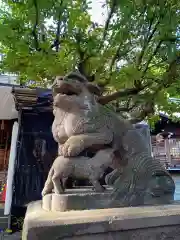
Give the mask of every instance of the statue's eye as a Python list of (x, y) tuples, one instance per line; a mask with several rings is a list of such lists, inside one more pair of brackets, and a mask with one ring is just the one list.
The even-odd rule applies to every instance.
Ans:
[(58, 79), (57, 77), (57, 82), (60, 81), (64, 80), (62, 79), (64, 78), (60, 77)]

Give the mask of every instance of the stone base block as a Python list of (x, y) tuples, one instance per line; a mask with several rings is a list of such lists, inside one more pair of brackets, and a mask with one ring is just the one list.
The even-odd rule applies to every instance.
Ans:
[[(110, 202), (110, 194), (112, 190), (109, 188), (106, 189), (105, 192), (101, 193), (97, 193), (93, 191), (89, 188), (83, 189), (74, 189), (68, 190), (63, 194), (57, 194), (51, 193), (53, 194), (48, 194), (42, 198), (42, 207), (44, 210), (51, 211), (59, 211), (64, 212), (62, 211), (76, 210), (80, 210), (97, 209), (106, 208), (109, 206)], [(118, 203), (117, 201), (116, 207), (118, 207)], [(112, 205), (115, 206), (115, 203)]]
[[(112, 200), (111, 191), (112, 193), (112, 188), (106, 186), (106, 190), (102, 193), (98, 193), (93, 191), (92, 188), (81, 188), (69, 189), (63, 194), (48, 194), (42, 198), (42, 208), (47, 211), (59, 211), (61, 212), (73, 210), (85, 210), (96, 209), (111, 208), (115, 208), (122, 207), (122, 203), (121, 205), (119, 200)], [(172, 202), (172, 195), (168, 196), (170, 195), (160, 197), (156, 197), (152, 196), (148, 193), (147, 193), (144, 198), (144, 204), (142, 205), (153, 205), (168, 204)]]
[(166, 240), (171, 239), (176, 240), (180, 240), (180, 204), (177, 203), (170, 205), (134, 207), (124, 208), (115, 208), (92, 210), (57, 212), (46, 211), (42, 209), (41, 201), (32, 203), (28, 207), (23, 228), (23, 240), (55, 240), (59, 239), (68, 240), (105, 240), (103, 239), (114, 240), (138, 240), (142, 239), (146, 240)]

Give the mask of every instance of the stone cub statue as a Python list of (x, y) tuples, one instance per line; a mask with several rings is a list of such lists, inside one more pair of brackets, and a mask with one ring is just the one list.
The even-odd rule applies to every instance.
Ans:
[(101, 192), (105, 189), (104, 188), (99, 182), (99, 180), (104, 173), (104, 172), (110, 165), (113, 169), (114, 167), (114, 152), (112, 148), (106, 148), (108, 149), (99, 150), (95, 156), (91, 158), (82, 156), (75, 157), (71, 158), (60, 156), (57, 157), (54, 162), (51, 168), (46, 182), (43, 190), (42, 193), (43, 196), (47, 194), (52, 192), (53, 188), (56, 194), (62, 194), (64, 191), (63, 183), (65, 182), (68, 177), (77, 177), (83, 179), (89, 179), (89, 180), (92, 184), (96, 192)]

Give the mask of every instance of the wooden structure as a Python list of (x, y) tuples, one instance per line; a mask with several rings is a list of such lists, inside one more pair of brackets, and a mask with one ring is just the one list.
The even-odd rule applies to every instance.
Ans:
[(14, 208), (26, 206), (29, 202), (41, 199), (41, 192), (48, 173), (51, 165), (57, 153), (57, 144), (54, 140), (52, 135), (51, 128), (54, 117), (52, 111), (52, 95), (51, 90), (47, 89), (30, 89), (26, 88), (14, 87), (12, 93), (13, 94), (16, 107), (19, 113), (19, 124), (20, 132), (18, 138), (18, 142), (16, 160), (14, 180), (14, 189), (15, 189), (13, 198), (12, 207)]
[(42, 107), (41, 110), (43, 109), (43, 111), (52, 111), (52, 97), (51, 90), (47, 89), (36, 88), (36, 89), (25, 88), (17, 87), (13, 87), (12, 90), (12, 95), (13, 93), (16, 108), (18, 111), (24, 109), (29, 109)]
[[(180, 122), (174, 122), (165, 115), (160, 114), (160, 120), (155, 124), (155, 128), (153, 129), (151, 134), (152, 144), (152, 152), (155, 159), (160, 159), (160, 160), (166, 167), (171, 168), (180, 168)], [(156, 135), (160, 133), (164, 136), (162, 141), (157, 141), (156, 139)]]
[(153, 156), (158, 159), (165, 165), (171, 167), (180, 167), (180, 138), (167, 139), (167, 138), (165, 139), (161, 142), (157, 142), (155, 137), (153, 135), (152, 138), (152, 144)]

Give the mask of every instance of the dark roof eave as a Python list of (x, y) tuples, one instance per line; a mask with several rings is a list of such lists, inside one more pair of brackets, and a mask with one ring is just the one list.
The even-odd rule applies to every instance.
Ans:
[(17, 110), (25, 108), (33, 108), (46, 106), (50, 106), (52, 103), (52, 94), (50, 89), (44, 89), (38, 88), (34, 89), (17, 87), (13, 87), (12, 90), (12, 95), (13, 93), (15, 103)]

